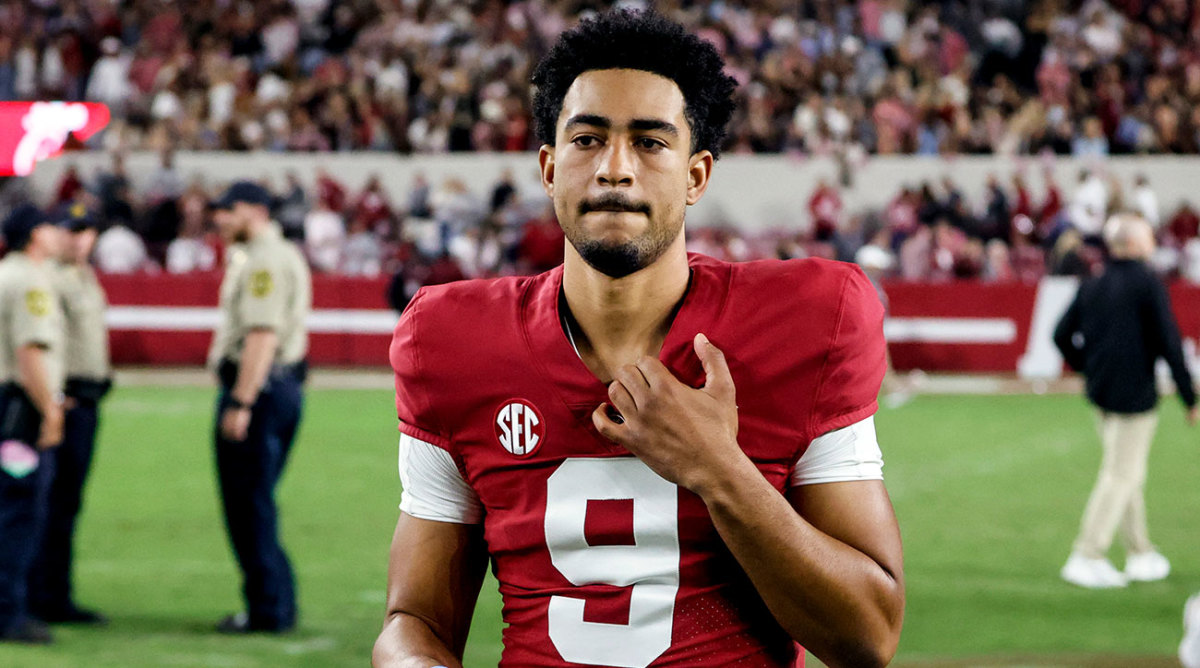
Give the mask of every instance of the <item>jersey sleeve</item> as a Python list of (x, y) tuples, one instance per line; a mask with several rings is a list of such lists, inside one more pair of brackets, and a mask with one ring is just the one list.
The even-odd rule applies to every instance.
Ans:
[(883, 459), (877, 438), (873, 417), (868, 417), (863, 420), (820, 436), (814, 439), (795, 465), (789, 478), (789, 487), (822, 483), (868, 480), (882, 480)]
[(49, 281), (35, 280), (24, 280), (11, 293), (16, 302), (11, 308), (10, 335), (13, 347), (18, 348), (28, 345), (50, 346), (56, 338), (56, 323), (53, 313), (57, 306), (54, 302), (57, 297)]
[(241, 297), (238, 303), (239, 317), (246, 327), (253, 329), (269, 329), (277, 332), (284, 324), (287, 313), (287, 282), (282, 263), (263, 260), (251, 262), (243, 276), (243, 284), (239, 286)]
[(399, 472), (402, 488), (400, 510), (414, 517), (429, 520), (462, 524), (479, 524), (482, 520), (482, 506), (475, 492), (463, 478), (450, 454), (443, 449), (402, 433), (399, 444)]
[(886, 351), (883, 333), (883, 307), (874, 289), (861, 269), (854, 267), (842, 285), (833, 333), (817, 385), (817, 392), (808, 431), (812, 438), (848, 426), (874, 414), (878, 407), (877, 398), (886, 367)]
[(424, 373), (423, 359), (420, 336), (424, 334), (419, 328), (422, 311), (425, 305), (425, 292), (422, 288), (414, 297), (405, 309), (395, 329), (389, 352), (390, 361), (394, 372), (396, 406), (400, 432), (445, 449), (450, 447), (449, 434), (436, 414), (434, 405), (429, 395), (429, 379)]

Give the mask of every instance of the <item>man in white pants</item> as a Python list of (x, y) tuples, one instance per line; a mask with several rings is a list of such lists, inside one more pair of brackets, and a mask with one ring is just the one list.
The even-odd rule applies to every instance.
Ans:
[[(1197, 400), (1182, 351), (1180, 338), (1164, 285), (1146, 264), (1155, 249), (1153, 230), (1143, 218), (1130, 214), (1115, 214), (1106, 225), (1103, 233), (1111, 258), (1102, 276), (1084, 283), (1056, 329), (1053, 339), (1070, 366), (1086, 375), (1087, 396), (1097, 409), (1097, 425), (1103, 446), (1102, 468), (1086, 507), (1073, 552), (1060, 574), (1065, 581), (1088, 588), (1124, 587), (1128, 581), (1152, 581), (1166, 578), (1171, 566), (1150, 541), (1146, 523), (1144, 488), (1148, 456), (1157, 420), (1157, 394), (1154, 369), (1157, 358), (1166, 358), (1187, 413), (1188, 423), (1194, 425), (1198, 417)], [(1125, 572), (1118, 571), (1105, 556), (1119, 527), (1127, 555)]]

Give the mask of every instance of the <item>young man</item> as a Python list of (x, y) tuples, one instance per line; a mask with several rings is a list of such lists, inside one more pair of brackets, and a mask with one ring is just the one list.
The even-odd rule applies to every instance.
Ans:
[(399, 323), (391, 349), (401, 425), (400, 470), (404, 493), (391, 553), (388, 615), (373, 656), (376, 666), (459, 666), (476, 598), (489, 556), (505, 601), (504, 666), (799, 665), (802, 644), (830, 665), (881, 666), (892, 658), (898, 639), (904, 603), (900, 537), (884, 485), (871, 417), (884, 368), (881, 307), (867, 279), (851, 265), (819, 261), (730, 265), (684, 251), (683, 211), (703, 196), (732, 108), (733, 83), (712, 47), (653, 13), (610, 13), (565, 32), (534, 75), (542, 178), (568, 242), (563, 267), (535, 277), (453, 284), (419, 291)]

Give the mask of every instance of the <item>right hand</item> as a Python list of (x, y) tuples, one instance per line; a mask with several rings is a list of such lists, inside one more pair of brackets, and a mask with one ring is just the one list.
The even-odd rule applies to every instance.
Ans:
[(1200, 404), (1189, 408), (1186, 413), (1185, 417), (1186, 421), (1189, 426), (1195, 426), (1200, 420)]
[(41, 424), (37, 445), (38, 449), (45, 450), (59, 445), (63, 441), (64, 419), (64, 408), (62, 404), (56, 403), (45, 411)]

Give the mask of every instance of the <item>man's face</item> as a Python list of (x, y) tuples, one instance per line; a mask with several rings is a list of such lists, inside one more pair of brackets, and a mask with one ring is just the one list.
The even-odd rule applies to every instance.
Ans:
[(245, 243), (248, 239), (249, 217), (247, 211), (248, 204), (242, 202), (236, 202), (230, 209), (215, 209), (214, 214), (214, 222), (222, 239), (226, 244), (237, 243)]
[(30, 246), (36, 246), (44, 254), (55, 260), (62, 260), (66, 245), (64, 237), (67, 233), (57, 225), (46, 224), (36, 226), (30, 235)]
[(685, 208), (703, 195), (713, 159), (708, 150), (691, 155), (691, 132), (684, 115), (684, 96), (671, 79), (640, 70), (617, 69), (586, 71), (575, 80), (564, 98), (557, 126), (555, 147), (543, 146), (540, 157), (544, 187), (553, 200), (556, 215), (568, 240), (582, 258), (595, 269), (614, 278), (624, 277), (654, 263), (681, 234)]
[(64, 252), (67, 262), (82, 264), (87, 262), (93, 250), (98, 234), (96, 228), (89, 227), (69, 233), (67, 248)]

